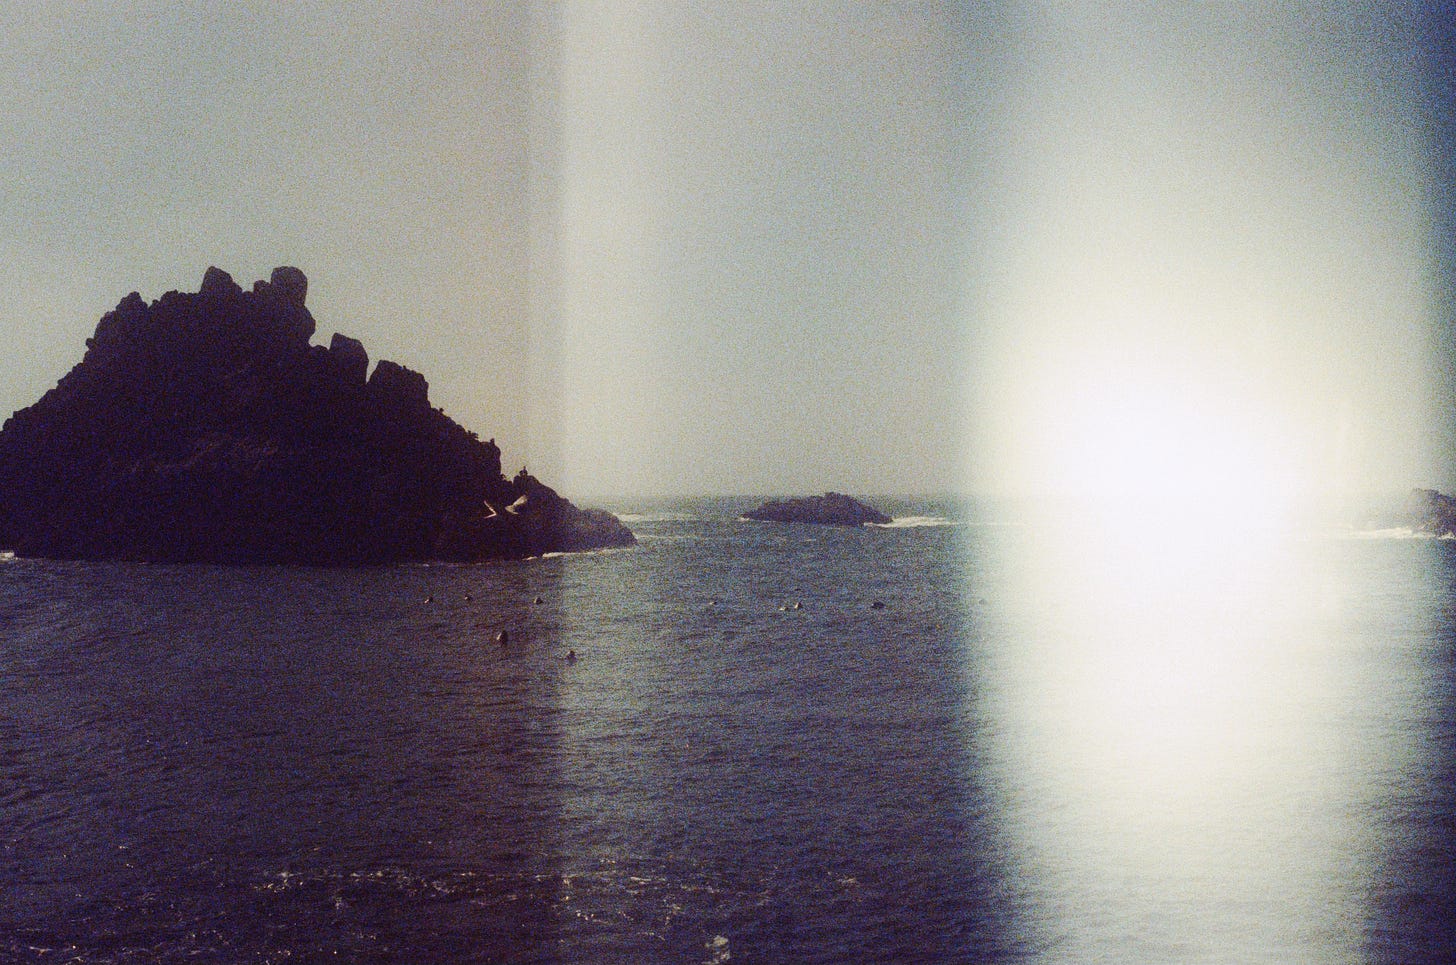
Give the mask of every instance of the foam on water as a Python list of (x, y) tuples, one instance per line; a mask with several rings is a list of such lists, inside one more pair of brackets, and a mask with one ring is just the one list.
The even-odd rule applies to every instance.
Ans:
[(1451, 539), (1456, 538), (1449, 534), (1438, 536), (1432, 533), (1416, 531), (1408, 527), (1393, 527), (1384, 529), (1370, 530), (1352, 530), (1340, 533), (1338, 538), (1356, 540), (1422, 540)]
[(897, 517), (887, 524), (866, 524), (872, 527), (885, 529), (951, 526), (959, 525), (958, 521), (941, 516), (927, 515)]
[(680, 512), (637, 512), (635, 513), (616, 513), (617, 518), (626, 524), (637, 523), (680, 522), (691, 522), (700, 518), (692, 514)]
[(565, 557), (579, 557), (598, 556), (633, 552), (637, 547), (631, 546), (623, 547), (606, 547), (583, 551), (553, 551), (544, 553), (537, 557), (530, 557), (527, 559), (555, 559)]

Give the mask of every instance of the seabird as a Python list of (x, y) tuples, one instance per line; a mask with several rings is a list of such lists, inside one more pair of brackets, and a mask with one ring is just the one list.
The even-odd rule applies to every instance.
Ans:
[(507, 646), (509, 639), (508, 630), (502, 629), (495, 634), (495, 642), (501, 646)]

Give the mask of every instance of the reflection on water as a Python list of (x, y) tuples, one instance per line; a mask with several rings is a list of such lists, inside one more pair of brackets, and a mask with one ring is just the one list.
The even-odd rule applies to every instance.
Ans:
[(1266, 544), (1197, 560), (1171, 559), (1155, 574), (1139, 548), (1130, 558), (1123, 542), (1073, 544), (1048, 532), (1003, 557), (1006, 590), (989, 654), (1002, 805), (1022, 860), (1018, 875), (1032, 897), (1042, 961), (1356, 962), (1385, 940), (1371, 924), (1392, 870), (1392, 855), (1408, 842), (1391, 820), (1411, 781), (1423, 768), (1428, 714), (1451, 720), (1450, 703), (1431, 709), (1432, 673), (1446, 662), (1450, 636), (1437, 623), (1445, 548), (1431, 544), (1376, 545), (1324, 540)]
[(1381, 864), (1372, 876), (1367, 946), (1371, 963), (1442, 962), (1456, 957), (1456, 543), (1441, 541), (1416, 545), (1430, 564), (1424, 604), (1431, 608), (1432, 634), (1417, 657), (1422, 669), (1421, 685), (1406, 725), (1413, 753), (1400, 787), (1392, 793), (1384, 811), (1387, 843)]
[(1311, 540), (1289, 544), (1202, 540), (1175, 547), (1068, 537), (1068, 529), (925, 525), (954, 514), (945, 506), (904, 506), (922, 525), (848, 531), (738, 523), (734, 508), (704, 502), (636, 521), (642, 545), (634, 550), (496, 566), (333, 570), (3, 563), (0, 578), (0, 959), (42, 962), (813, 962), (1448, 963), (1456, 918), (1456, 542)]
[(860, 530), (759, 526), (704, 508), (639, 523), (643, 544), (635, 550), (489, 566), (317, 570), (9, 563), (0, 572), (0, 616), (9, 632), (0, 671), (0, 960), (102, 963), (267, 961), (700, 963), (991, 962), (1015, 960), (1026, 947), (975, 723), (979, 683), (961, 670), (979, 608), (966, 605), (955, 527), (928, 525)]
[(969, 612), (957, 591), (963, 572), (954, 529), (927, 526), (860, 530), (739, 523), (734, 510), (700, 504), (647, 530), (638, 552), (598, 559), (590, 577), (569, 584), (563, 599), (573, 612), (598, 614), (596, 622), (576, 627), (571, 644), (584, 657), (563, 695), (567, 825), (573, 829), (567, 871), (582, 883), (574, 945), (584, 962), (688, 961), (685, 950), (698, 949), (700, 961), (939, 963), (1009, 960), (1020, 948), (996, 830), (966, 716), (970, 694), (960, 668)]

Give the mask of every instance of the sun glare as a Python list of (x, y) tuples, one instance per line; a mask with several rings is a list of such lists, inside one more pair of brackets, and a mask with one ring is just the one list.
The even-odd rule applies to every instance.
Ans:
[(1086, 378), (1055, 405), (1064, 415), (1051, 446), (1047, 481), (1071, 514), (1070, 530), (1086, 552), (1100, 561), (1100, 571), (1142, 581), (1181, 577), (1213, 578), (1226, 569), (1240, 567), (1289, 535), (1297, 508), (1295, 453), (1281, 442), (1279, 413), (1271, 406), (1262, 410), (1246, 398), (1233, 399), (1190, 384), (1164, 384), (1145, 375), (1111, 371), (1100, 378)]
[(1221, 393), (1217, 382), (1173, 367), (1089, 366), (1081, 373), (1052, 382), (1041, 398), (1041, 479), (1054, 498), (1051, 516), (1032, 519), (1012, 574), (1022, 598), (1034, 602), (1030, 614), (1047, 691), (1061, 695), (1084, 760), (1101, 761), (1120, 782), (1173, 797), (1207, 785), (1219, 768), (1238, 767), (1245, 730), (1241, 709), (1260, 699), (1258, 672), (1278, 653), (1263, 646), (1279, 636), (1276, 625), (1298, 626), (1311, 596), (1301, 574), (1299, 450), (1286, 444), (1285, 418), (1275, 400), (1260, 400), (1253, 392)]
[[(1028, 733), (1046, 760), (1048, 785), (1073, 787), (1093, 820), (1154, 850), (1148, 866), (1162, 868), (1189, 840), (1176, 823), (1202, 828), (1252, 805), (1239, 795), (1265, 777), (1272, 751), (1262, 747), (1268, 719), (1293, 702), (1322, 699), (1289, 669), (1310, 640), (1318, 587), (1309, 570), (1310, 548), (1296, 533), (1301, 516), (1301, 450), (1289, 445), (1288, 420), (1273, 392), (1262, 398), (1245, 382), (1226, 393), (1214, 372), (1192, 373), (1185, 367), (1090, 365), (1083, 372), (1043, 385), (1039, 471), (1061, 512), (1027, 526), (1010, 574), (1025, 605), (1024, 651), (1010, 656), (1011, 674), (1026, 674), (1028, 690), (1045, 696)], [(1222, 874), (1216, 862), (1193, 850), (1176, 858)]]

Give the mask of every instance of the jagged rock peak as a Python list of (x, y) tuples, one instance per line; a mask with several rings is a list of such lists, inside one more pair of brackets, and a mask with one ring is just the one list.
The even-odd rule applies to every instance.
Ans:
[(328, 357), (336, 369), (347, 381), (357, 384), (365, 384), (369, 361), (368, 354), (361, 342), (336, 332), (332, 336), (328, 349)]
[(270, 285), (274, 293), (299, 306), (304, 306), (308, 287), (308, 282), (304, 272), (293, 266), (281, 266), (274, 269), (270, 276)]
[(271, 296), (299, 307), (305, 306), (308, 283), (307, 277), (301, 269), (291, 266), (280, 266), (273, 269), (267, 281), (259, 280), (254, 283), (253, 290), (254, 294)]
[(296, 338), (306, 341), (314, 335), (315, 323), (305, 304), (308, 284), (306, 276), (300, 269), (290, 266), (280, 266), (273, 270), (268, 281), (259, 280), (253, 284), (252, 295), (282, 309), (283, 329)]
[(381, 397), (410, 408), (428, 407), (428, 382), (422, 374), (392, 361), (381, 359), (376, 365), (368, 380), (368, 387)]
[(234, 295), (241, 294), (241, 289), (228, 272), (211, 265), (205, 272), (199, 293), (203, 295)]
[(225, 271), (212, 266), (197, 293), (170, 291), (149, 305), (134, 291), (102, 318), (82, 360), (51, 390), (0, 426), (0, 550), (41, 557), (231, 563), (359, 563), (516, 558), (557, 551), (631, 545), (632, 533), (610, 514), (580, 509), (525, 474), (511, 482), (501, 474), (500, 450), (430, 406), (425, 376), (390, 361), (380, 361), (366, 382), (369, 358), (359, 341), (337, 333), (327, 346), (310, 344), (315, 321), (303, 303), (307, 284), (301, 270), (283, 267), (245, 293)]

